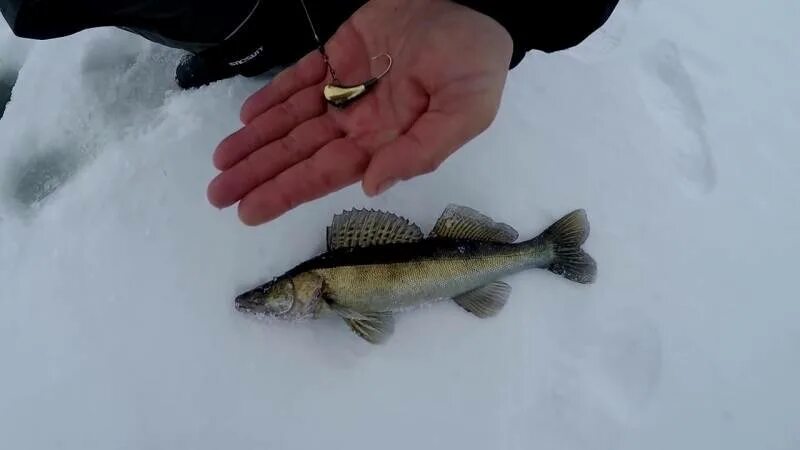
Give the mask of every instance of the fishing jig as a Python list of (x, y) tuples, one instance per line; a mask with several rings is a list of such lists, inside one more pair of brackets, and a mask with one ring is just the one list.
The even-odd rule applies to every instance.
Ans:
[(386, 68), (382, 73), (375, 77), (371, 78), (363, 83), (350, 86), (345, 86), (339, 85), (337, 79), (333, 78), (333, 83), (326, 84), (322, 92), (327, 102), (336, 107), (343, 108), (368, 92), (382, 77), (388, 73), (392, 65), (392, 57), (388, 54), (384, 54), (372, 58), (372, 61), (383, 56), (388, 59), (388, 64)]
[(388, 62), (387, 66), (383, 72), (376, 76), (369, 79), (363, 83), (352, 85), (342, 85), (338, 79), (323, 44), (318, 35), (304, 0), (300, 0), (307, 18), (315, 40), (331, 77), (331, 82), (325, 85), (323, 89), (323, 95), (326, 101), (331, 105), (338, 108), (344, 108), (369, 92), (380, 79), (388, 73), (392, 66), (393, 62), (391, 55), (387, 53), (370, 58), (372, 62), (381, 57), (387, 58)]

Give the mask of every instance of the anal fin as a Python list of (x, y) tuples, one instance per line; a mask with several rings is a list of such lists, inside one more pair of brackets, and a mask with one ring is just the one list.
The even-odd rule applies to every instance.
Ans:
[(505, 305), (511, 293), (511, 286), (501, 281), (497, 281), (452, 298), (457, 304), (469, 312), (480, 318), (487, 318), (497, 315)]

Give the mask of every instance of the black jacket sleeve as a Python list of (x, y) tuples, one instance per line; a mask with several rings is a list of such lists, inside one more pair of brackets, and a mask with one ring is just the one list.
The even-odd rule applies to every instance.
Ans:
[(516, 67), (528, 51), (537, 50), (549, 53), (566, 49), (579, 44), (603, 25), (609, 19), (619, 0), (456, 0), (456, 2), (490, 16), (507, 29), (515, 44), (510, 68)]
[(246, 17), (253, 7), (255, 0), (228, 0), (224, 2), (217, 0), (0, 0), (0, 12), (16, 36), (33, 39), (50, 39), (66, 36), (89, 28), (111, 26), (119, 27), (141, 34), (147, 38), (166, 45), (189, 48), (197, 44), (209, 44), (219, 42)]

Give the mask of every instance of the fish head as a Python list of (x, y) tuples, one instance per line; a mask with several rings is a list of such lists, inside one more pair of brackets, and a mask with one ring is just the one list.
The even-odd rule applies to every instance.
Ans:
[(322, 296), (322, 278), (314, 274), (304, 273), (296, 276), (278, 278), (238, 296), (235, 300), (235, 308), (242, 312), (286, 319), (294, 319), (306, 317), (314, 312)]
[(255, 314), (263, 314), (269, 316), (280, 316), (289, 312), (293, 305), (294, 299), (292, 282), (290, 278), (279, 278), (271, 281), (256, 288), (250, 290), (236, 297), (235, 302), (235, 306), (238, 311)]

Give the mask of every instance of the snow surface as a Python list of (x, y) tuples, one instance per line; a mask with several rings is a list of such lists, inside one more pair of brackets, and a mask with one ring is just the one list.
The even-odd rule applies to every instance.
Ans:
[[(0, 449), (191, 449), (442, 448), (473, 449), (800, 449), (800, 305), (796, 285), (800, 239), (800, 50), (800, 3), (794, 0), (749, 2), (624, 0), (610, 22), (579, 48), (553, 55), (532, 54), (511, 75), (502, 110), (493, 127), (454, 156), (436, 174), (408, 182), (377, 199), (366, 199), (357, 186), (303, 207), (270, 224), (253, 229), (240, 225), (233, 210), (217, 211), (205, 202), (206, 183), (216, 174), (209, 158), (218, 140), (237, 128), (239, 104), (265, 80), (232, 79), (192, 92), (177, 91), (171, 76), (179, 53), (115, 29), (94, 30), (60, 40), (33, 43), (0, 31), (0, 85), (16, 83), (0, 130)], [(321, 251), (325, 227), (334, 213), (355, 206), (387, 209), (407, 216), (427, 229), (450, 201), (472, 206), (532, 236), (570, 209), (586, 207), (594, 228), (586, 247), (600, 263), (599, 283), (584, 288), (542, 271), (512, 276), (513, 296), (500, 317), (480, 321), (447, 302), (400, 316), (394, 337), (383, 347), (369, 347), (337, 321), (297, 324), (258, 321), (232, 310), (233, 295)]]

